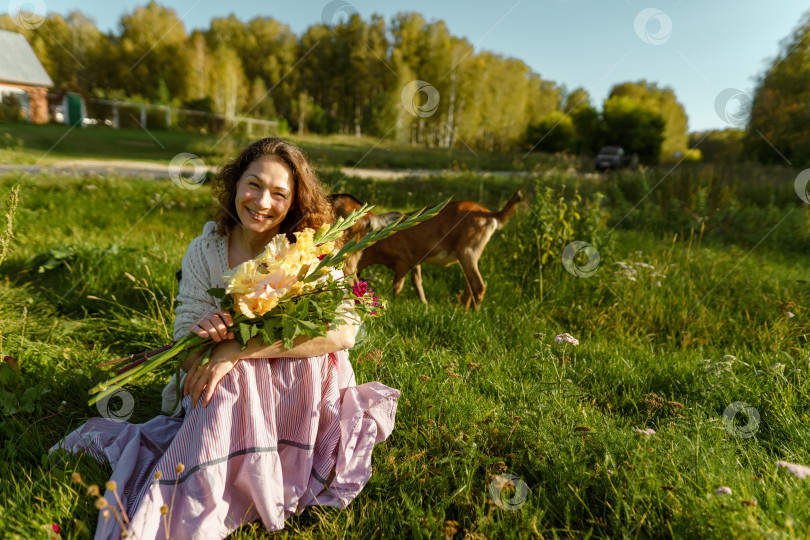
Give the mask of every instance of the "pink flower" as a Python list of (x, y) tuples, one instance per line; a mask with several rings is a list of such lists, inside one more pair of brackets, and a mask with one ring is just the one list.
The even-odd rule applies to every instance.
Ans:
[[(368, 287), (368, 283), (364, 281), (359, 281), (358, 283), (352, 286), (352, 293), (357, 297), (355, 300), (355, 304), (359, 304), (364, 301), (369, 305), (376, 307), (380, 306), (380, 301), (376, 294)], [(377, 310), (371, 312), (372, 315), (377, 315)]]
[(634, 428), (634, 431), (641, 434), (646, 435), (653, 435), (656, 433), (654, 429), (648, 428), (644, 429)]
[(782, 467), (787, 468), (790, 473), (797, 478), (802, 479), (810, 477), (810, 467), (798, 464), (788, 462), (784, 461), (777, 461), (776, 463), (777, 467)]
[(725, 486), (721, 486), (715, 490), (715, 493), (719, 495), (721, 494), (725, 494), (729, 495), (733, 494), (731, 488)]
[(570, 343), (575, 346), (579, 345), (579, 341), (568, 333), (564, 333), (555, 337), (555, 342), (559, 343), (564, 342)]
[(363, 281), (359, 281), (358, 283), (352, 286), (352, 290), (353, 294), (359, 298), (361, 298), (369, 291), (367, 282)]

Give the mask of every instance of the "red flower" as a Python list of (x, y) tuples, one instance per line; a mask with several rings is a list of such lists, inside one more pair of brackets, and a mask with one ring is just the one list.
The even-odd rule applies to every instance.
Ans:
[(19, 371), (19, 367), (17, 363), (13, 357), (6, 355), (3, 358), (3, 362), (7, 363), (14, 371)]
[(363, 281), (359, 281), (358, 283), (352, 286), (352, 290), (353, 294), (359, 298), (362, 298), (369, 291), (367, 282)]
[(56, 534), (60, 534), (61, 532), (59, 525), (54, 523), (51, 526), (53, 530)]
[[(352, 293), (356, 296), (355, 303), (357, 305), (365, 301), (369, 305), (376, 307), (380, 305), (379, 297), (368, 287), (368, 283), (364, 281), (359, 281), (357, 284), (352, 286)], [(377, 311), (372, 311), (371, 315), (377, 315)]]

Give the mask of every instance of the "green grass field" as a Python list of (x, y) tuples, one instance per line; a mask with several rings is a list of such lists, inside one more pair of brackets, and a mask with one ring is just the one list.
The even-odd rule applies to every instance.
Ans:
[[(374, 475), (359, 497), (345, 510), (310, 508), (274, 537), (564, 538), (801, 538), (810, 536), (810, 479), (797, 479), (775, 464), (779, 459), (810, 466), (810, 398), (808, 332), (807, 208), (795, 200), (744, 215), (762, 233), (749, 239), (709, 219), (701, 226), (646, 227), (632, 215), (655, 215), (654, 205), (630, 210), (608, 186), (562, 175), (524, 179), (470, 176), (394, 182), (347, 179), (339, 187), (386, 208), (412, 209), (452, 195), (499, 208), (518, 187), (531, 199), (490, 242), (479, 265), (488, 287), (481, 311), (465, 312), (456, 301), (465, 284), (459, 267), (423, 269), (428, 306), (419, 303), (410, 283), (385, 316), (370, 323), (367, 335), (351, 353), (358, 383), (376, 380), (402, 391), (394, 434), (374, 451)], [(87, 406), (87, 389), (105, 378), (97, 363), (169, 342), (177, 284), (174, 275), (187, 245), (212, 215), (213, 204), (205, 189), (186, 191), (168, 181), (6, 175), (0, 178), (1, 194), (21, 182), (11, 252), (0, 268), (0, 350), (18, 360), (23, 373), (18, 381), (4, 369), (0, 422), (0, 537), (44, 538), (43, 525), (59, 523), (66, 538), (91, 538), (98, 518), (92, 500), (69, 480), (76, 470), (90, 483), (104, 483), (110, 470), (86, 457), (47, 454), (47, 448), (99, 411)], [(602, 262), (592, 278), (576, 277), (561, 267), (560, 248), (576, 238), (597, 246)], [(167, 370), (131, 388), (136, 404), (132, 422), (143, 422), (157, 414)], [(390, 296), (391, 272), (373, 267), (366, 276), (382, 296)], [(740, 401), (751, 405), (760, 418), (741, 412), (725, 424), (723, 411)], [(256, 523), (239, 530), (232, 538), (271, 537)], [(580, 339), (579, 347), (553, 342), (564, 331)], [(665, 188), (674, 192), (685, 177), (675, 175)], [(517, 488), (502, 485), (503, 475), (514, 475)], [(643, 178), (617, 177), (617, 182), (648, 182)], [(732, 494), (715, 494), (720, 486), (731, 487)], [(625, 215), (623, 227), (611, 229)]]
[[(79, 158), (140, 160), (167, 163), (179, 153), (186, 152), (197, 155), (210, 164), (219, 164), (224, 157), (235, 157), (239, 150), (252, 140), (235, 132), (221, 135), (204, 135), (190, 132), (130, 129), (115, 130), (102, 127), (72, 128), (64, 125), (0, 124), (0, 163), (38, 164), (47, 165), (62, 160)], [(287, 135), (286, 138), (299, 145), (313, 164), (319, 168), (350, 167), (408, 169), (501, 170), (532, 170), (554, 166), (565, 168), (569, 166), (591, 167), (592, 163), (573, 158), (534, 153), (524, 158), (524, 151), (510, 154), (475, 151), (468, 149), (455, 150), (425, 148), (374, 137), (295, 135)]]

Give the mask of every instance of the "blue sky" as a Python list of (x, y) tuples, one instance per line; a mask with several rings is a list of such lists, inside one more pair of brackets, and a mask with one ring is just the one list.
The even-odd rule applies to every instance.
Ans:
[[(593, 103), (598, 109), (614, 83), (644, 79), (672, 88), (687, 111), (690, 131), (728, 127), (715, 111), (715, 98), (728, 87), (750, 93), (769, 60), (778, 53), (780, 40), (788, 36), (810, 4), (799, 0), (708, 0), (511, 0), (499, 1), (423, 0), (395, 1), (347, 0), (366, 20), (373, 12), (389, 17), (400, 11), (417, 11), (429, 19), (445, 20), (452, 34), (465, 37), (477, 48), (521, 59), (544, 78), (565, 85), (569, 90), (581, 86), (590, 92)], [(175, 9), (187, 29), (207, 28), (211, 19), (235, 14), (244, 21), (259, 15), (270, 16), (289, 25), (296, 34), (321, 20), (327, 0), (304, 0), (281, 2), (277, 0), (226, 2), (207, 0), (162, 0), (158, 3)], [(122, 14), (146, 2), (123, 0), (27, 0), (44, 2), (47, 11), (64, 14), (77, 9), (94, 19), (101, 30), (114, 31)]]

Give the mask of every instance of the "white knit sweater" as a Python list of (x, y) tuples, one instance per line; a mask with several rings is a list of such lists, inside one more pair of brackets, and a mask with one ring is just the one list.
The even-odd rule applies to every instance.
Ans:
[(208, 289), (226, 287), (222, 277), (224, 273), (230, 270), (228, 260), (228, 237), (218, 234), (216, 222), (210, 221), (205, 224), (202, 234), (191, 241), (183, 258), (181, 266), (182, 272), (177, 299), (176, 315), (172, 337), (177, 340), (189, 334), (189, 326), (203, 315), (218, 308), (221, 302), (207, 293)]

